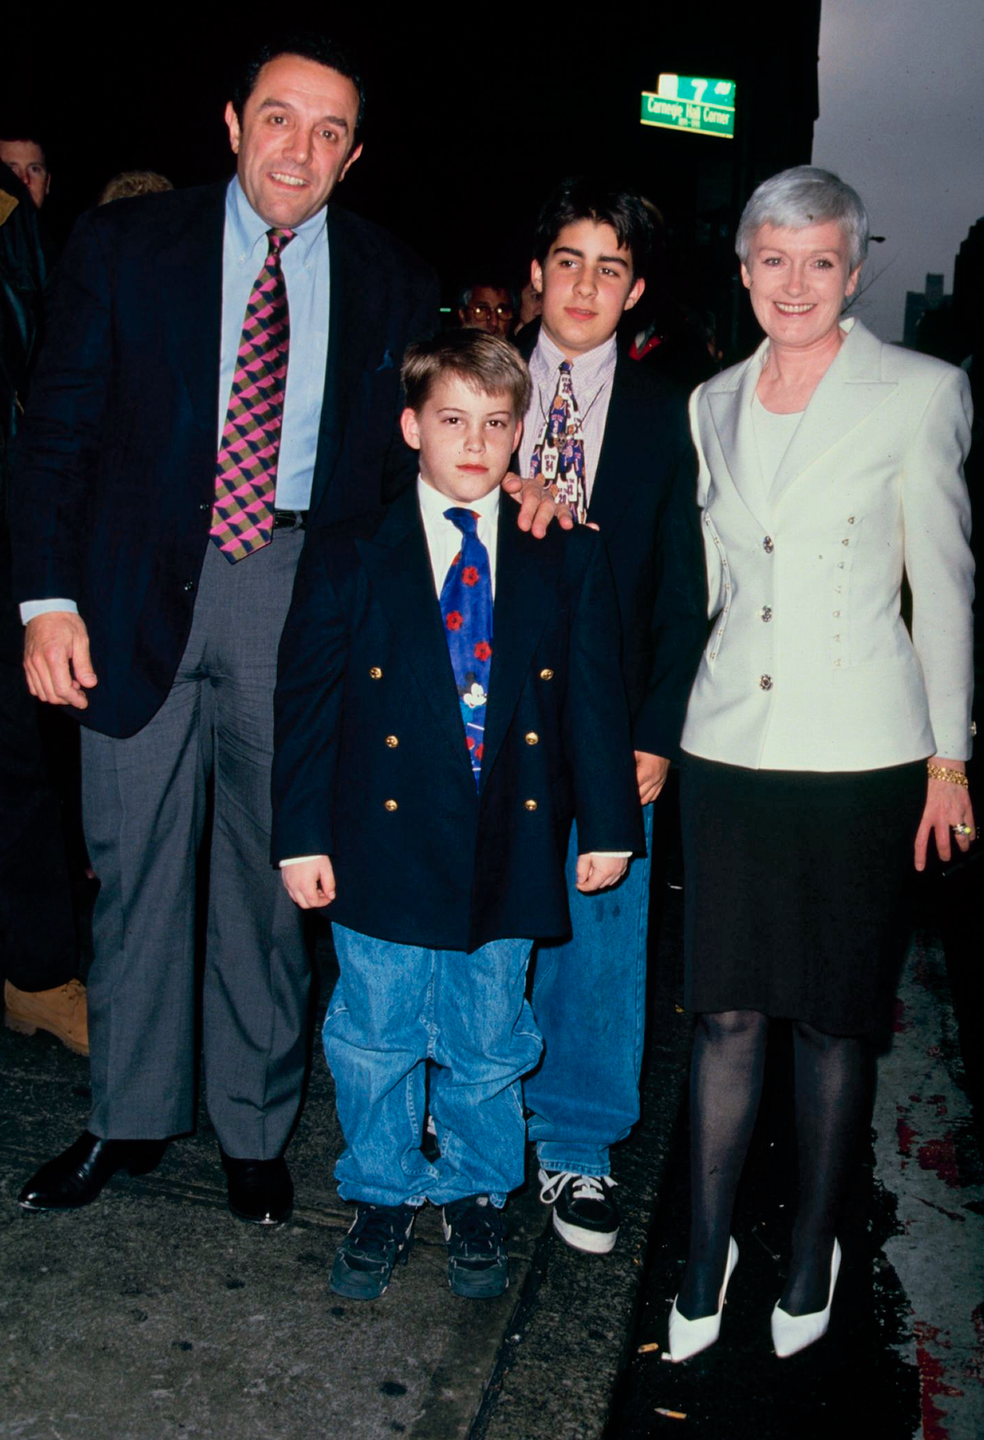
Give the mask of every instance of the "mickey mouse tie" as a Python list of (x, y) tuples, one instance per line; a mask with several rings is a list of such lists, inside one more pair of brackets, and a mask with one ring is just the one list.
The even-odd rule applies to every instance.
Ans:
[(450, 567), (440, 595), (440, 607), (460, 702), (465, 739), (477, 788), (479, 783), (484, 749), (484, 733), (492, 652), (492, 622), (493, 608), (490, 564), (488, 551), (477, 535), (478, 512), (456, 507), (445, 510), (444, 515), (462, 534), (461, 548)]

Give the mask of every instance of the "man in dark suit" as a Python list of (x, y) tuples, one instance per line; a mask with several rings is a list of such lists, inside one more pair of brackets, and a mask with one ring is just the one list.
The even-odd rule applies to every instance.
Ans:
[(83, 724), (84, 811), (89, 850), (100, 881), (89, 992), (93, 1111), (87, 1132), (25, 1186), (20, 1203), (29, 1210), (68, 1209), (89, 1203), (114, 1171), (153, 1169), (169, 1138), (193, 1128), (195, 1079), (194, 880), (209, 775), (215, 792), (204, 991), (205, 1088), (228, 1180), (230, 1208), (242, 1219), (271, 1224), (290, 1214), (293, 1189), (282, 1154), (297, 1112), (304, 1067), (309, 968), (298, 914), (269, 863), (269, 788), (276, 651), (305, 529), (361, 511), (414, 474), (398, 430), (400, 357), (408, 340), (434, 323), (437, 289), (430, 271), (387, 233), (325, 204), (361, 151), (362, 83), (344, 52), (310, 36), (258, 52), (225, 112), (238, 172), (232, 183), (123, 202), (84, 215), (63, 260), (50, 331), (22, 439), (14, 487), (15, 592), (26, 624), (25, 666), (30, 688), (43, 701), (72, 706)]
[[(542, 297), (542, 321), (525, 329), (517, 344), (530, 363), (534, 394), (526, 419), (517, 469), (547, 482), (578, 519), (598, 525), (612, 561), (622, 625), (621, 668), (630, 706), (638, 787), (648, 843), (652, 843), (652, 811), (678, 747), (689, 692), (706, 632), (704, 569), (694, 492), (695, 470), (683, 396), (633, 362), (615, 340), (619, 322), (641, 297), (652, 238), (652, 222), (641, 196), (587, 180), (567, 180), (548, 198), (540, 214), (534, 239), (533, 285)], [(638, 1081), (644, 1035), (646, 950), (651, 855), (636, 858), (618, 890), (588, 905), (573, 883), (578, 841), (575, 830), (567, 862), (573, 938), (538, 948), (532, 999), (545, 1044), (542, 1066), (525, 1084), (530, 1136), (537, 1141), (542, 1199), (554, 1205), (553, 1227), (573, 1247), (604, 1254), (615, 1244), (619, 1222), (609, 1171), (609, 1146), (627, 1135), (638, 1117)]]
[[(281, 643), (277, 690), (273, 856), (284, 865), (285, 885), (302, 907), (330, 905), (341, 974), (323, 1032), (347, 1148), (335, 1167), (341, 1196), (358, 1203), (356, 1219), (333, 1264), (331, 1288), (354, 1299), (376, 1299), (409, 1238), (415, 1211), (426, 1199), (443, 1207), (451, 1289), (467, 1298), (499, 1295), (509, 1280), (499, 1211), (524, 1174), (525, 1138), (519, 1082), (541, 1048), (523, 984), (534, 937), (565, 934), (569, 919), (563, 858), (573, 814), (579, 826), (578, 888), (591, 897), (620, 878), (641, 838), (627, 710), (617, 659), (618, 613), (605, 551), (596, 534), (553, 530), (542, 543), (520, 532), (499, 496), (530, 389), (526, 366), (502, 338), (466, 328), (413, 345), (406, 355), (404, 433), (421, 458), (419, 483), (384, 514), (311, 537)], [(442, 1153), (432, 1162), (421, 1153), (427, 1061), (434, 1061), (429, 1100)]]

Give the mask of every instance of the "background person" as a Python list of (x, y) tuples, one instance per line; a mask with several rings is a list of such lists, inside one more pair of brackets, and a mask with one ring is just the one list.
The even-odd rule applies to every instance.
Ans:
[(11, 589), (11, 542), (7, 511), (10, 448), (25, 412), (30, 378), (43, 331), (49, 272), (36, 209), (23, 183), (0, 162), (0, 815), (0, 973), (4, 978), (5, 1025), (30, 1036), (39, 1029), (52, 1033), (77, 1053), (88, 1053), (85, 991), (78, 978), (79, 954), (62, 812), (50, 778), (39, 727), (39, 706), (27, 691), (22, 675), (23, 633)]
[[(804, 165), (771, 178), (754, 191), (736, 236), (742, 276), (766, 339), (751, 358), (701, 385), (691, 400), (713, 624), (692, 694), (682, 739), (687, 1008), (698, 1013), (691, 1080), (692, 1226), (688, 1264), (670, 1318), (671, 1358), (681, 1360), (714, 1342), (737, 1248), (730, 1236), (734, 1195), (757, 1111), (770, 1017), (792, 1020), (800, 1194), (787, 1279), (771, 1323), (776, 1352), (790, 1355), (825, 1334), (840, 1260), (837, 1226), (868, 1118), (870, 1037), (879, 1025), (885, 981), (902, 944), (908, 867), (924, 868), (931, 834), (942, 859), (969, 846), (974, 824), (964, 771), (970, 750), (972, 560), (968, 544), (969, 504), (962, 469), (970, 438), (970, 388), (962, 371), (883, 343), (841, 310), (856, 288), (868, 241), (868, 219), (857, 193), (830, 173)], [(911, 640), (899, 613), (903, 571), (914, 596)]]
[(505, 339), (510, 337), (516, 312), (516, 301), (510, 289), (499, 283), (483, 283), (471, 284), (463, 290), (460, 296), (457, 313), (460, 325), (465, 328), (477, 328)]
[(36, 207), (41, 209), (50, 191), (51, 177), (44, 149), (40, 141), (35, 137), (11, 135), (7, 138), (0, 138), (0, 160), (10, 168), (28, 191)]
[(172, 182), (164, 176), (156, 172), (148, 170), (133, 170), (118, 173), (108, 181), (101, 191), (96, 203), (100, 206), (119, 199), (135, 197), (148, 194), (165, 193), (174, 189)]

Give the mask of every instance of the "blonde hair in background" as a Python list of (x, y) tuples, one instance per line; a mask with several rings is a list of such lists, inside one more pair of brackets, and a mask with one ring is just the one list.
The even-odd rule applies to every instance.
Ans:
[(119, 173), (109, 180), (100, 193), (97, 202), (99, 206), (124, 198), (130, 198), (153, 193), (162, 193), (173, 190), (174, 186), (168, 179), (159, 173), (148, 170), (134, 170)]

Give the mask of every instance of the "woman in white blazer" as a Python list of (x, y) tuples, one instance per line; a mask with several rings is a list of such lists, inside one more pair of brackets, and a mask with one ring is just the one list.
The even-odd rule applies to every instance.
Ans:
[[(968, 498), (961, 467), (970, 442), (970, 386), (961, 370), (880, 342), (858, 321), (841, 318), (845, 300), (855, 292), (868, 241), (867, 215), (857, 194), (828, 172), (804, 165), (772, 178), (757, 188), (743, 214), (736, 245), (751, 303), (767, 338), (751, 358), (701, 385), (690, 400), (713, 622), (684, 727), (682, 797), (687, 875), (686, 1003), (697, 1015), (691, 1085), (692, 1228), (687, 1268), (670, 1316), (670, 1356), (682, 1360), (717, 1340), (726, 1286), (739, 1254), (730, 1234), (733, 1200), (759, 1101), (769, 1017), (792, 1020), (800, 1198), (786, 1285), (772, 1315), (772, 1336), (778, 1355), (792, 1354), (825, 1334), (840, 1258), (835, 1226), (868, 1117), (870, 1036), (878, 1029), (884, 978), (903, 941), (907, 867), (924, 868), (930, 832), (942, 859), (968, 847), (975, 833), (964, 765), (970, 752), (972, 574)], [(913, 593), (911, 638), (899, 611), (903, 574)]]

